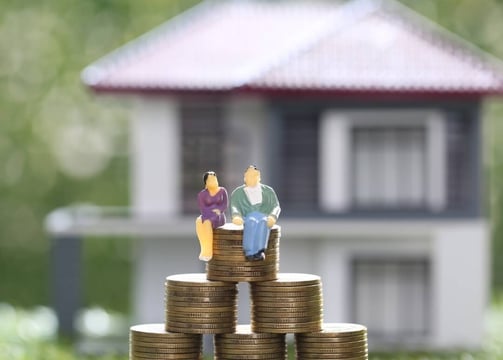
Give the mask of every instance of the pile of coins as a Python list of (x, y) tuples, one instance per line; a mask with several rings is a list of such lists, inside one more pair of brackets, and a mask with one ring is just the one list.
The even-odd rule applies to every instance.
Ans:
[(214, 230), (213, 237), (213, 257), (206, 265), (207, 278), (210, 280), (217, 280), (235, 282), (249, 282), (273, 280), (277, 278), (277, 273), (279, 269), (279, 252), (280, 230), (280, 226), (275, 226), (271, 229), (267, 248), (265, 252), (266, 257), (264, 261), (247, 261), (244, 255), (242, 242), (243, 228), (231, 224), (225, 224), (224, 226)]
[(281, 273), (277, 280), (251, 283), (251, 305), (252, 331), (259, 333), (295, 333), (320, 331), (322, 327), (323, 307), (322, 288), (320, 276), (307, 274)]
[(164, 330), (165, 325), (161, 323), (157, 324), (151, 324), (137, 325), (130, 328), (130, 359), (135, 360), (158, 359), (202, 360), (202, 335), (192, 334), (170, 333)]
[(324, 323), (321, 332), (295, 334), (297, 360), (312, 360), (327, 359), (350, 360), (364, 360), (368, 358), (367, 337), (367, 330), (365, 326), (355, 324), (333, 323)]
[[(368, 360), (367, 329), (363, 325), (349, 324), (323, 323), (323, 303), (321, 278), (317, 275), (289, 273), (278, 273), (280, 228), (276, 225), (272, 228), (264, 261), (247, 261), (243, 253), (242, 244), (243, 229), (229, 224), (214, 230), (213, 259), (207, 263), (206, 273), (173, 275), (166, 278), (166, 320), (164, 324), (151, 324), (132, 326), (130, 336), (130, 360), (202, 360), (202, 334), (214, 334), (214, 360), (287, 360), (285, 334), (296, 334), (296, 360), (322, 360), (327, 359), (350, 360)], [(251, 325), (237, 325), (237, 282), (250, 282)]]
[(175, 332), (197, 334), (207, 334), (230, 333), (234, 332), (237, 322), (237, 284), (232, 282), (212, 281), (207, 280), (206, 275), (202, 274), (183, 274), (170, 276), (166, 278), (166, 331)]
[(252, 333), (250, 325), (238, 325), (234, 334), (223, 334), (215, 335), (214, 340), (215, 355), (214, 360), (238, 360), (242, 359), (265, 360), (285, 360), (287, 357), (287, 352), (285, 338), (285, 334), (260, 333)]

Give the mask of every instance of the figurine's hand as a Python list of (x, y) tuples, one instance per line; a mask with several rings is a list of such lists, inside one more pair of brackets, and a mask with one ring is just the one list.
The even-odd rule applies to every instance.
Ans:
[(222, 212), (218, 209), (214, 209), (212, 210), (215, 214), (220, 215), (221, 213)]
[(236, 216), (232, 218), (232, 223), (236, 225), (243, 225), (244, 222), (242, 217), (238, 216)]
[(276, 223), (276, 218), (275, 218), (272, 216), (268, 216), (267, 221), (267, 225), (269, 228), (273, 227)]

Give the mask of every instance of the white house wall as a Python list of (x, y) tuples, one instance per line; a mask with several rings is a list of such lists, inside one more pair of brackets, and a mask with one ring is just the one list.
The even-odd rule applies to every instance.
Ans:
[[(322, 277), (324, 301), (324, 322), (341, 322), (352, 321), (352, 276), (351, 271), (352, 261), (356, 258), (385, 259), (427, 259), (430, 264), (430, 295), (426, 321), (430, 330), (425, 336), (411, 339), (407, 342), (393, 344), (394, 347), (451, 349), (460, 348), (478, 348), (482, 344), (484, 312), (487, 306), (488, 294), (488, 247), (489, 239), (487, 225), (484, 221), (420, 222), (381, 221), (377, 222), (353, 221), (341, 222), (317, 221), (310, 223), (303, 220), (297, 229), (295, 221), (282, 224), (282, 233), (280, 257), (281, 261), (280, 272), (302, 272), (318, 274)], [(376, 346), (387, 346), (391, 344), (372, 343)]]
[(181, 185), (180, 162), (180, 128), (177, 102), (173, 99), (166, 97), (144, 97), (138, 96), (134, 102), (134, 110), (131, 122), (131, 186), (132, 206), (136, 215), (145, 216), (165, 216), (179, 213), (181, 205), (180, 191)]
[[(131, 122), (131, 199), (135, 217), (147, 219), (160, 219), (180, 215), (181, 205), (181, 160), (179, 111), (177, 100), (166, 97), (138, 97), (134, 100), (134, 110)], [(164, 282), (167, 275), (186, 272), (198, 272), (202, 270), (197, 255), (198, 241), (187, 232), (186, 237), (180, 238), (164, 238), (148, 237), (136, 239), (134, 250), (135, 254), (135, 263), (133, 295), (134, 317), (139, 322), (164, 322)]]
[(488, 304), (489, 284), (489, 229), (484, 221), (470, 222), (436, 228), (433, 252), (434, 280), (433, 288), (435, 303), (433, 318), (434, 324), (433, 328), (435, 332), (431, 340), (434, 345), (441, 347), (448, 346), (452, 348), (478, 348), (482, 341), (484, 312)]
[(204, 264), (198, 259), (199, 247), (195, 234), (189, 233), (185, 237), (151, 237), (136, 240), (134, 278), (133, 296), (134, 312), (134, 319), (136, 323), (161, 323), (165, 321), (165, 278), (170, 275), (188, 273), (199, 273), (204, 272)]

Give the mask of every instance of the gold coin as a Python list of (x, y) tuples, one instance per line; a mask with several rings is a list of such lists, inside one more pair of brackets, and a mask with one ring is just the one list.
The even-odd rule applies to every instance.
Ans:
[(196, 336), (177, 333), (166, 332), (164, 328), (164, 324), (160, 323), (153, 323), (149, 324), (144, 324), (131, 326), (130, 329), (132, 335), (135, 336), (139, 335), (142, 336), (144, 335), (149, 337), (158, 336), (163, 338), (167, 338), (181, 340), (195, 340), (201, 338)]
[(299, 346), (313, 348), (313, 347), (324, 348), (350, 349), (354, 349), (367, 348), (368, 344), (367, 345), (367, 340), (363, 340), (348, 342), (329, 342), (325, 341), (319, 342), (305, 342), (297, 338), (296, 344)]
[(312, 299), (307, 298), (303, 298), (299, 301), (295, 301), (295, 299), (288, 298), (286, 301), (278, 301), (272, 302), (268, 297), (262, 298), (256, 296), (251, 298), (252, 304), (251, 303), (252, 309), (256, 307), (265, 307), (270, 308), (273, 312), (276, 308), (280, 309), (285, 308), (296, 308), (300, 305), (307, 307), (321, 307), (323, 304), (323, 300), (321, 296), (317, 296)]
[(225, 353), (221, 352), (223, 353), (215, 353), (215, 359), (220, 360), (277, 360), (281, 359), (286, 355), (284, 354), (275, 354), (277, 353), (271, 354), (266, 353), (258, 354), (241, 354), (243, 355), (235, 354), (229, 354)]
[(201, 349), (195, 348), (164, 348), (144, 346), (139, 346), (135, 344), (134, 343), (131, 347), (130, 345), (130, 351), (137, 353), (143, 353), (166, 354), (174, 354), (199, 353)]
[[(254, 339), (228, 339), (222, 340), (214, 341), (214, 344), (220, 346), (230, 346), (248, 348), (256, 348), (257, 346), (267, 348), (273, 348), (282, 347), (286, 346), (286, 341), (279, 341), (275, 339), (268, 339), (266, 340), (262, 339), (261, 341)], [(271, 334), (276, 335), (280, 336), (285, 334)], [(219, 334), (222, 335), (224, 334)]]
[(229, 318), (233, 319), (236, 315), (237, 311), (233, 310), (232, 311), (220, 312), (221, 311), (215, 312), (210, 311), (202, 312), (197, 311), (187, 312), (179, 312), (168, 309), (166, 312), (167, 316), (174, 317), (179, 317), (184, 318), (188, 321), (192, 319), (197, 319), (201, 320), (208, 319), (219, 319), (217, 318), (225, 319), (229, 319)]
[(358, 342), (362, 341), (367, 342), (367, 338), (366, 335), (356, 335), (352, 337), (310, 337), (307, 332), (306, 334), (296, 334), (300, 336), (295, 338), (298, 343), (304, 343), (324, 344), (322, 343), (330, 344), (334, 343), (339, 344), (350, 344), (354, 342)]
[(252, 317), (252, 321), (253, 321), (257, 324), (276, 324), (280, 325), (285, 324), (301, 324), (314, 322), (318, 322), (322, 321), (322, 316), (318, 315), (305, 316), (305, 317), (292, 316), (287, 314), (283, 316), (266, 318), (262, 316), (263, 317)]
[(298, 273), (280, 273), (277, 280), (269, 282), (265, 282), (258, 284), (253, 284), (257, 287), (264, 286), (288, 286), (311, 285), (316, 285), (321, 283), (321, 278), (317, 275)]
[[(225, 223), (225, 224), (218, 228), (214, 229), (214, 234), (216, 233), (239, 232), (243, 233), (243, 226), (232, 224), (234, 223)], [(280, 225), (275, 224), (270, 230), (271, 233), (275, 232), (279, 232), (281, 229)]]
[(228, 299), (221, 298), (215, 299), (209, 298), (204, 300), (193, 301), (189, 301), (189, 298), (176, 298), (178, 299), (167, 300), (166, 304), (166, 308), (172, 307), (177, 308), (210, 308), (233, 307), (237, 306), (237, 300), (232, 298)]
[(313, 352), (334, 353), (339, 353), (342, 355), (350, 353), (350, 354), (361, 353), (365, 353), (369, 351), (367, 345), (360, 346), (356, 347), (341, 347), (336, 344), (330, 344), (333, 346), (325, 346), (328, 344), (319, 344), (311, 343), (309, 344), (296, 344), (296, 348), (305, 352), (309, 352), (309, 353)]
[(317, 314), (323, 312), (323, 307), (315, 305), (316, 306), (302, 306), (302, 304), (298, 304), (300, 305), (296, 307), (280, 308), (274, 308), (272, 309), (262, 305), (253, 306), (251, 313), (256, 314), (260, 314), (266, 317), (276, 314), (298, 314), (302, 313), (311, 314)]
[(233, 323), (235, 319), (233, 318), (227, 318), (229, 319), (221, 318), (207, 318), (203, 319), (199, 318), (199, 319), (196, 318), (186, 319), (182, 317), (173, 316), (169, 316), (166, 321), (172, 323), (170, 322), (180, 323), (184, 322), (188, 324), (196, 326), (203, 325), (220, 325), (230, 323), (228, 322)]
[(240, 344), (222, 343), (215, 343), (215, 349), (227, 351), (227, 350), (236, 352), (237, 351), (242, 351), (243, 353), (247, 352), (249, 353), (266, 352), (268, 353), (285, 351), (286, 344), (252, 344), (244, 345)]
[(287, 295), (285, 296), (278, 294), (274, 297), (269, 296), (268, 294), (264, 295), (260, 294), (252, 294), (251, 297), (252, 302), (256, 305), (273, 303), (277, 304), (281, 304), (282, 302), (287, 303), (298, 303), (296, 304), (311, 303), (317, 301), (322, 301), (322, 294), (311, 295), (305, 296), (291, 296)]
[(251, 276), (245, 275), (247, 276), (239, 275), (222, 275), (210, 273), (208, 274), (208, 278), (212, 279), (213, 280), (228, 281), (245, 282), (266, 281), (273, 280), (276, 276), (276, 272), (272, 272), (274, 273), (258, 276)]
[(270, 269), (261, 269), (261, 271), (244, 271), (240, 272), (234, 271), (221, 271), (208, 269), (208, 276), (217, 277), (217, 276), (228, 277), (261, 277), (271, 275), (270, 273), (274, 273), (274, 277), (276, 275), (276, 271), (275, 267)]
[(131, 346), (146, 347), (151, 347), (161, 349), (193, 349), (198, 346), (202, 345), (202, 340), (196, 343), (192, 342), (182, 343), (175, 343), (171, 341), (159, 342), (146, 341), (138, 340), (131, 340), (130, 343)]
[[(179, 344), (182, 346), (188, 346), (191, 344), (198, 344), (203, 339), (195, 337), (197, 335), (187, 334), (179, 334), (181, 335), (185, 335), (185, 337), (172, 337), (171, 335), (167, 336), (156, 336), (148, 335), (130, 334), (130, 342), (143, 342), (164, 344), (168, 343)], [(162, 325), (164, 330), (166, 328), (164, 323), (160, 325)]]
[(159, 354), (137, 353), (130, 353), (130, 359), (133, 360), (197, 360), (202, 359), (202, 355), (196, 353), (192, 354)]
[(261, 318), (265, 321), (274, 321), (284, 319), (284, 321), (291, 321), (294, 319), (301, 321), (301, 319), (307, 319), (309, 318), (320, 319), (324, 316), (322, 311), (311, 311), (309, 312), (284, 312), (276, 314), (275, 313), (255, 312), (251, 315), (255, 319)]
[(321, 299), (322, 295), (319, 291), (318, 293), (314, 292), (310, 293), (300, 292), (278, 292), (274, 294), (268, 293), (253, 294), (254, 299), (259, 298), (263, 299), (267, 302), (269, 297), (270, 301), (274, 301), (274, 299), (281, 298), (288, 298), (301, 299), (300, 301), (302, 301), (302, 299), (308, 298), (314, 298), (316, 297)]
[[(243, 234), (237, 233), (229, 233), (225, 234), (221, 233), (215, 233), (214, 231), (213, 238), (215, 240), (224, 240), (235, 241), (241, 243), (242, 243)], [(269, 238), (268, 240), (269, 242), (276, 241), (281, 238), (281, 234), (277, 233), (271, 233)]]
[(281, 353), (287, 350), (286, 343), (282, 344), (248, 344), (244, 345), (240, 344), (222, 343), (214, 343), (215, 352), (225, 352), (229, 353), (236, 352), (256, 354), (261, 353)]
[(283, 336), (279, 336), (275, 334), (259, 333), (253, 332), (250, 324), (239, 324), (236, 328), (234, 333), (220, 335), (215, 338), (220, 339), (224, 339), (228, 338), (233, 339), (249, 339), (247, 338), (256, 339), (283, 339)]
[[(300, 285), (294, 286), (265, 286), (258, 284), (257, 285), (254, 290), (256, 291), (265, 292), (270, 292), (274, 293), (283, 291), (287, 292), (291, 291), (292, 292), (297, 292), (301, 291), (306, 292), (317, 292), (322, 290), (321, 284)], [(269, 283), (271, 282), (266, 282)]]
[(221, 286), (217, 287), (209, 286), (182, 286), (175, 284), (167, 284), (165, 289), (171, 291), (185, 292), (200, 293), (218, 293), (237, 292), (237, 288), (236, 284), (232, 283), (228, 283), (228, 286)]
[(316, 354), (308, 354), (305, 353), (301, 354), (297, 354), (297, 359), (301, 360), (305, 359), (306, 360), (319, 360), (323, 359), (350, 360), (367, 360), (368, 358), (368, 354), (359, 356), (349, 357), (342, 356), (331, 354), (324, 354), (320, 353)]
[(245, 272), (262, 271), (265, 269), (275, 269), (277, 266), (276, 262), (259, 261), (242, 263), (238, 263), (234, 264), (226, 262), (220, 263), (214, 263), (213, 264), (211, 260), (208, 264), (210, 268), (211, 267), (216, 270), (234, 272)]
[(202, 273), (195, 273), (193, 274), (180, 274), (168, 276), (166, 279), (166, 283), (169, 284), (181, 286), (190, 286), (201, 287), (202, 284), (209, 287), (231, 287), (237, 284), (229, 284), (228, 282), (214, 281), (210, 281), (206, 278), (206, 274)]
[(168, 306), (171, 304), (175, 305), (178, 303), (182, 306), (205, 306), (212, 303), (213, 307), (218, 306), (217, 304), (230, 306), (236, 304), (237, 299), (233, 297), (227, 297), (229, 298), (221, 297), (206, 297), (202, 298), (186, 297), (169, 297), (166, 302)]
[(261, 332), (282, 333), (309, 332), (316, 331), (321, 329), (321, 322), (319, 321), (291, 324), (266, 323), (259, 322), (255, 322), (254, 323), (252, 319), (252, 323), (253, 329), (257, 332)]
[[(238, 253), (244, 254), (244, 249), (242, 245), (241, 241), (232, 240), (226, 239), (216, 239), (213, 243), (213, 252), (221, 255), (232, 254), (240, 254)], [(280, 246), (279, 238), (278, 240), (274, 240), (270, 241), (268, 245), (265, 249), (265, 254), (273, 254), (271, 253), (279, 254)]]
[(174, 332), (180, 332), (192, 334), (212, 334), (234, 332), (234, 324), (230, 323), (225, 324), (225, 326), (216, 324), (196, 324), (198, 325), (176, 322), (178, 323), (166, 322), (166, 328)]
[(358, 335), (366, 335), (367, 329), (365, 326), (357, 324), (345, 323), (324, 323), (322, 331), (308, 335), (311, 337), (322, 337), (320, 338), (329, 337), (350, 337)]
[(237, 306), (233, 304), (234, 305), (227, 305), (219, 306), (222, 304), (215, 304), (215, 307), (205, 307), (191, 306), (181, 307), (171, 306), (167, 307), (167, 312), (190, 313), (233, 313), (237, 311)]
[(232, 301), (227, 300), (227, 303), (223, 303), (223, 300), (215, 302), (210, 298), (209, 300), (193, 302), (189, 302), (180, 298), (174, 299), (168, 299), (166, 302), (166, 307), (176, 307), (174, 308), (183, 307), (187, 307), (189, 306), (201, 308), (213, 308), (222, 304), (224, 307), (231, 306), (236, 306), (238, 302), (230, 300)]
[(172, 295), (175, 296), (203, 297), (211, 296), (213, 297), (224, 296), (230, 296), (238, 294), (237, 288), (220, 288), (220, 290), (211, 289), (205, 290), (191, 290), (190, 288), (182, 289), (170, 287), (165, 288), (165, 296), (168, 297)]
[[(274, 254), (270, 255), (266, 253), (266, 259), (263, 261), (254, 261), (246, 260), (244, 254), (228, 255), (218, 255), (214, 254), (213, 259), (209, 262), (211, 266), (226, 267), (235, 267), (240, 266), (255, 267), (267, 265), (275, 265), (279, 262), (278, 257)], [(220, 265), (216, 265), (217, 262), (221, 263)]]
[(165, 312), (168, 316), (184, 316), (189, 317), (190, 314), (198, 314), (196, 313), (212, 315), (211, 317), (223, 316), (234, 317), (237, 313), (237, 307), (231, 308), (226, 309), (228, 310), (221, 310), (213, 308), (197, 308), (193, 307), (186, 310), (182, 310), (171, 308), (167, 308)]
[(184, 313), (180, 312), (167, 312), (169, 316), (177, 317), (181, 317), (187, 319), (187, 320), (194, 319), (202, 320), (207, 319), (215, 319), (222, 318), (224, 319), (233, 318), (236, 312), (234, 311), (229, 311), (227, 312), (188, 312)]
[(269, 265), (279, 263), (279, 258), (278, 254), (274, 253), (270, 254), (265, 253), (265, 260), (261, 261), (251, 261), (246, 259), (244, 253), (238, 253), (216, 254), (214, 252), (212, 260), (209, 261), (208, 264), (214, 266), (251, 266), (258, 266), (266, 264)]

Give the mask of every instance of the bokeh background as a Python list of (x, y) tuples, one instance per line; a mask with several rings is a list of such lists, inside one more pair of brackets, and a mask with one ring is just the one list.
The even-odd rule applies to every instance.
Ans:
[[(0, 304), (26, 309), (51, 305), (49, 268), (50, 258), (49, 238), (44, 231), (44, 218), (53, 209), (75, 203), (91, 203), (103, 206), (127, 206), (129, 177), (127, 100), (110, 97), (97, 97), (86, 89), (80, 81), (80, 71), (91, 62), (197, 3), (193, 0), (20, 0), (0, 2)], [(130, 307), (129, 298), (132, 254), (129, 239), (99, 239), (84, 241), (84, 265), (85, 307), (100, 307), (109, 311), (128, 314)], [(503, 60), (503, 0), (401, 0), (405, 4), (496, 57)], [(486, 193), (487, 216), (492, 220), (492, 280), (493, 298), (496, 303), (503, 292), (503, 99), (495, 98), (485, 102), (484, 110)]]

